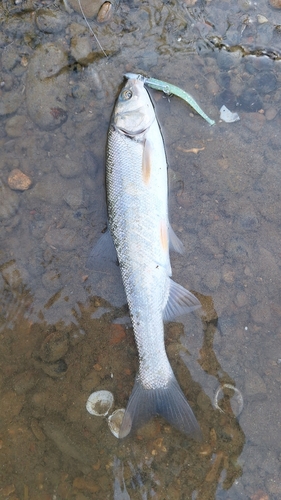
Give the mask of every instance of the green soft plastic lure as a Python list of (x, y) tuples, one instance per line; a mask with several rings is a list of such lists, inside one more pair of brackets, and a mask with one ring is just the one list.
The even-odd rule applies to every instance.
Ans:
[(209, 118), (195, 101), (192, 96), (185, 91), (178, 87), (172, 84), (153, 78), (145, 77), (139, 74), (130, 73), (126, 73), (125, 77), (129, 79), (136, 79), (143, 80), (145, 84), (154, 89), (163, 91), (166, 94), (171, 95), (175, 95), (187, 102), (195, 111), (211, 125), (215, 124), (215, 121)]

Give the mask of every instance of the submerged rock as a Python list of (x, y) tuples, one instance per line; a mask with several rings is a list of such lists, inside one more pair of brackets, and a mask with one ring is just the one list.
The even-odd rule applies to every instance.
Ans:
[(27, 75), (26, 94), (27, 106), (30, 117), (39, 127), (45, 130), (52, 130), (60, 126), (66, 121), (67, 117), (66, 99), (67, 91), (67, 73), (63, 70), (67, 67), (68, 61), (68, 55), (60, 45), (51, 43), (47, 43), (36, 50), (34, 55), (30, 62)]
[(1, 178), (0, 181), (0, 220), (3, 219), (7, 219), (13, 216), (17, 212), (19, 204), (19, 198), (17, 194), (13, 192), (7, 187), (2, 183)]
[(52, 34), (60, 33), (68, 24), (68, 20), (69, 16), (65, 13), (59, 11), (55, 11), (50, 9), (41, 9), (36, 12), (36, 24), (39, 30), (45, 33), (54, 33)]

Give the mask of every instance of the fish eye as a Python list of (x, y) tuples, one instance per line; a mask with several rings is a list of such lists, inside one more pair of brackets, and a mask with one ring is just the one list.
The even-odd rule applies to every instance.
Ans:
[(131, 98), (133, 94), (131, 90), (127, 89), (126, 89), (122, 91), (121, 96), (120, 96), (122, 100), (127, 100), (131, 99)]

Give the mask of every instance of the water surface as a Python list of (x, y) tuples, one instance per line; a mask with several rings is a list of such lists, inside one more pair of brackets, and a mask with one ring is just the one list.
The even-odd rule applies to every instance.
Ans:
[[(196, 2), (192, 8), (180, 2), (124, 2), (114, 9), (111, 19), (102, 24), (89, 20), (109, 57), (102, 55), (80, 14), (67, 5), (45, 2), (40, 12), (36, 2), (3, 2), (0, 13), (1, 80), (0, 95), (0, 191), (0, 338), (0, 448), (0, 499), (67, 499), (249, 500), (279, 499), (281, 494), (281, 427), (280, 404), (281, 365), (280, 292), (280, 101), (280, 38), (281, 10), (275, 10), (266, 2)], [(106, 388), (115, 395), (114, 409), (126, 406), (133, 385), (138, 363), (131, 325), (114, 322), (128, 314), (117, 268), (95, 270), (87, 265), (91, 249), (106, 225), (104, 170), (106, 136), (111, 113), (126, 71), (139, 72), (174, 83), (189, 92), (216, 123), (212, 128), (179, 99), (151, 91), (164, 138), (169, 165), (171, 223), (187, 249), (184, 256), (172, 255), (173, 279), (196, 293), (203, 305), (201, 314), (194, 313), (166, 326), (167, 352), (178, 379), (200, 423), (205, 440), (199, 444), (185, 437), (160, 419), (155, 419), (135, 435), (119, 441), (110, 433), (106, 420), (88, 415), (85, 405), (90, 392)], [(32, 186), (24, 191), (10, 189), (8, 179), (15, 168), (30, 177)], [(216, 390), (225, 383), (236, 387), (243, 397), (243, 410), (235, 393), (226, 387), (219, 395), (220, 411), (214, 404)], [(221, 122), (219, 109), (224, 105), (241, 118), (235, 123)]]

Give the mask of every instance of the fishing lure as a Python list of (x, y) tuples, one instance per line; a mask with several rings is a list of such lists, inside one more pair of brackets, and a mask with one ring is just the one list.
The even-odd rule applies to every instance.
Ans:
[(186, 102), (204, 119), (211, 125), (215, 124), (215, 121), (208, 117), (193, 98), (192, 96), (182, 89), (172, 84), (153, 78), (148, 77), (144, 77), (143, 75), (131, 73), (126, 73), (125, 77), (129, 79), (132, 78), (136, 79), (143, 80), (145, 84), (152, 88), (156, 90), (160, 90), (169, 95), (175, 95), (182, 99)]

